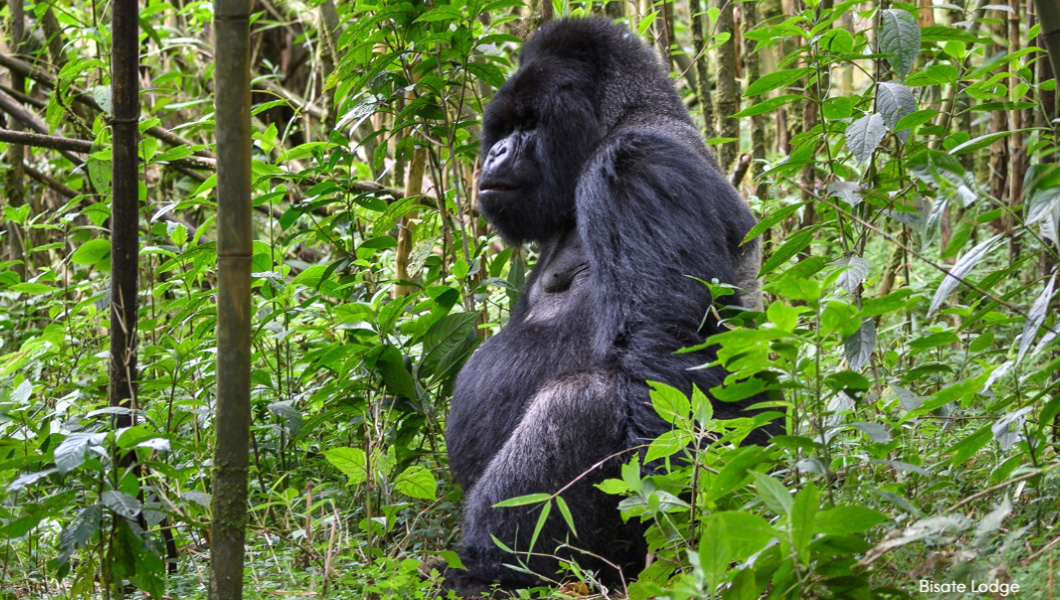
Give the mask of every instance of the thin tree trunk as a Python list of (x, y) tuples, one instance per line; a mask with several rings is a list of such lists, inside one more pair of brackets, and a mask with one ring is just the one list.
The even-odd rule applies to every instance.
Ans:
[(720, 11), (716, 25), (716, 35), (729, 34), (730, 38), (716, 50), (717, 96), (717, 128), (720, 138), (737, 138), (736, 142), (728, 142), (719, 146), (718, 158), (723, 171), (728, 173), (734, 163), (740, 147), (739, 140), (739, 122), (730, 116), (739, 112), (739, 99), (736, 81), (737, 59), (734, 14), (734, 3), (729, 0), (716, 0)]
[[(990, 148), (989, 168), (990, 172), (990, 194), (999, 201), (1004, 201), (1007, 196), (1008, 188), (1008, 146), (1006, 140), (1002, 139), (993, 143)], [(1005, 113), (1001, 111), (992, 111), (991, 116), (990, 133), (1005, 131), (1008, 126)], [(1010, 236), (1010, 220), (1006, 216), (993, 223)], [(989, 54), (994, 55), (1006, 49), (998, 44), (991, 44)], [(989, 24), (990, 33), (995, 35), (999, 33), (995, 25)], [(991, 11), (990, 16), (997, 16), (1002, 13)], [(1000, 33), (1006, 33), (1003, 24)]]
[[(1022, 202), (1022, 188), (1024, 175), (1027, 167), (1027, 155), (1023, 143), (1022, 135), (1017, 131), (1023, 127), (1022, 110), (1012, 108), (1009, 112), (1009, 128), (1013, 133), (1008, 137), (1010, 165), (1009, 172), (1009, 206), (1013, 209)], [(1008, 31), (1009, 53), (1016, 53), (1020, 47), (1019, 31), (1021, 7), (1021, 0), (1009, 0), (1009, 6), (1012, 11), (1007, 14), (1008, 20)], [(1009, 237), (1009, 252), (1010, 260), (1014, 260), (1019, 256), (1020, 246), (1017, 236), (1013, 235)], [(1009, 69), (1014, 82), (1018, 80), (1017, 72), (1020, 68), (1019, 60), (1009, 62)], [(1012, 215), (1007, 218), (1011, 223), (1007, 229), (1012, 232), (1015, 227), (1016, 216)], [(1013, 101), (1019, 101), (1023, 98), (1013, 97)]]
[[(1041, 25), (1041, 31), (1035, 45), (1048, 48), (1049, 60), (1037, 60), (1037, 78), (1040, 83), (1053, 78), (1060, 61), (1060, 4), (1046, 0), (1035, 0), (1035, 10), (1037, 18)], [(1043, 90), (1039, 88), (1039, 98), (1041, 105), (1036, 113), (1040, 116), (1037, 121), (1038, 125), (1052, 132), (1054, 146), (1057, 139), (1057, 127), (1055, 121), (1060, 114), (1060, 109), (1057, 102), (1058, 96), (1055, 90)], [(1057, 263), (1050, 252), (1042, 252), (1040, 264), (1043, 279), (1051, 276), (1057, 268)], [(1052, 439), (1054, 443), (1060, 443), (1060, 414), (1056, 414), (1052, 421)], [(1042, 153), (1042, 163), (1056, 163), (1058, 158), (1056, 153)], [(1049, 311), (1054, 315), (1058, 309), (1058, 301), (1053, 301)], [(1060, 350), (1053, 349), (1050, 356), (1055, 360), (1060, 354)], [(1060, 377), (1060, 370), (1054, 370), (1053, 377)], [(1043, 4), (1050, 4), (1046, 8)]]
[[(25, 204), (24, 173), (23, 165), (25, 153), (24, 145), (13, 144), (8, 147), (6, 155), (8, 166), (6, 174), (6, 204), (14, 208)], [(24, 236), (26, 232), (15, 222), (9, 221), (6, 225), (9, 241), (9, 260), (23, 262), (12, 265), (11, 269), (18, 274), (20, 281), (26, 278), (29, 257), (26, 253)], [(25, 41), (23, 0), (7, 0), (11, 22), (10, 34), (12, 45), (19, 54), (23, 51)], [(12, 87), (19, 93), (25, 93), (25, 78), (20, 74), (12, 71), (10, 75)], [(16, 123), (11, 123), (10, 127), (16, 131), (21, 127)]]
[(933, 9), (933, 4), (932, 0), (918, 0), (917, 5), (919, 9), (918, 14), (918, 20), (921, 27), (927, 27), (936, 26)]
[(250, 295), (252, 256), (251, 162), (249, 0), (214, 0), (216, 52), (215, 87), (216, 132), (218, 161), (218, 199), (217, 386), (212, 511), (211, 569), (209, 596), (211, 600), (241, 600), (242, 594), (249, 458), (251, 336), (251, 306)]
[[(414, 232), (414, 222), (417, 216), (417, 211), (413, 210), (401, 218), (398, 233), (398, 245), (396, 251), (396, 278), (404, 282), (413, 280), (408, 271), (410, 257), (413, 246)], [(426, 149), (421, 147), (415, 150), (409, 165), (404, 197), (414, 197), (421, 195), (423, 178), (426, 164)], [(413, 287), (407, 285), (399, 284), (393, 287), (392, 292), (393, 297), (405, 296), (412, 292)]]
[[(138, 73), (139, 59), (138, 28), (138, 0), (115, 0), (112, 5), (111, 65), (112, 133), (111, 275), (110, 289), (109, 406), (129, 409), (114, 416), (114, 429), (128, 428), (135, 423), (137, 375), (137, 334), (139, 250), (138, 246), (139, 198), (139, 164), (137, 156), (139, 103)], [(104, 588), (118, 590), (122, 585), (122, 577), (112, 572), (110, 566), (120, 560), (120, 550), (108, 543), (103, 575)], [(115, 459), (122, 467), (129, 468), (139, 477), (139, 470), (131, 451)], [(141, 516), (141, 526), (145, 525)]]
[(1035, 0), (1038, 18), (1041, 24), (1041, 38), (1047, 50), (1052, 69), (1054, 73), (1060, 72), (1060, 4), (1054, 0)]
[[(135, 408), (135, 394), (137, 362), (136, 340), (138, 275), (139, 166), (137, 152), (139, 106), (138, 71), (139, 55), (138, 32), (138, 0), (115, 0), (112, 6), (112, 99), (113, 115), (111, 121), (113, 142), (112, 153), (111, 274), (110, 388), (109, 393), (110, 405)], [(117, 427), (129, 427), (133, 422), (133, 414), (117, 415)]]
[[(764, 198), (768, 192), (768, 183), (758, 180), (764, 169), (766, 142), (766, 119), (764, 114), (751, 116), (751, 129), (750, 136), (752, 156), (751, 172), (751, 194), (760, 198)], [(744, 66), (745, 82), (751, 82), (757, 80), (760, 76), (760, 54), (754, 51), (756, 42), (746, 36), (746, 32), (752, 29), (759, 20), (757, 2), (747, 2), (740, 5), (743, 12), (742, 26), (745, 33), (742, 37), (743, 50), (741, 54)]]
[(689, 11), (692, 16), (691, 23), (693, 42), (693, 48), (695, 53), (696, 91), (704, 123), (703, 134), (707, 139), (716, 137), (714, 125), (714, 113), (711, 92), (711, 78), (705, 35), (707, 25), (703, 7), (700, 0), (689, 0)]
[(554, 10), (551, 0), (530, 0), (528, 8), (528, 15), (525, 24), (524, 38), (529, 36), (532, 33), (542, 24), (553, 20), (554, 16)]
[[(1037, 113), (1039, 115), (1038, 126), (1052, 130), (1054, 137), (1053, 143), (1056, 144), (1056, 127), (1053, 122), (1059, 114), (1057, 103), (1057, 94), (1055, 90), (1044, 90), (1039, 87), (1039, 98), (1041, 105)], [(1047, 61), (1037, 60), (1037, 78), (1039, 83), (1047, 81), (1054, 78), (1054, 63), (1051, 59)], [(1039, 21), (1042, 25), (1042, 32), (1038, 37), (1036, 45), (1040, 47), (1048, 45), (1045, 32), (1045, 22), (1041, 15), (1041, 7), (1035, 7), (1039, 14)], [(1055, 162), (1055, 154), (1045, 154), (1050, 159), (1045, 162)], [(1060, 23), (1056, 23), (1058, 30), (1060, 33)], [(1060, 20), (1060, 9), (1056, 17)]]
[(673, 69), (671, 52), (674, 41), (674, 27), (673, 4), (672, 0), (668, 0), (661, 3), (660, 8), (660, 13), (653, 23), (653, 27), (655, 31), (655, 36), (662, 60), (668, 69)]
[[(325, 43), (324, 64), (330, 74), (338, 63), (338, 50), (337, 45), (340, 23), (336, 7), (333, 0), (326, 0), (320, 7), (323, 33), (322, 37)], [(325, 123), (326, 131), (334, 130), (337, 119), (336, 88), (325, 91), (327, 97)]]

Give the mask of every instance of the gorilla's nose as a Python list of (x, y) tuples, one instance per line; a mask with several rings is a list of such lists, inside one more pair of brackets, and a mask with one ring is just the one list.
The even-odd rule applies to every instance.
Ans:
[(508, 136), (495, 144), (491, 147), (487, 155), (484, 167), (487, 171), (493, 170), (503, 164), (507, 159), (508, 155), (511, 151), (514, 142), (512, 136)]

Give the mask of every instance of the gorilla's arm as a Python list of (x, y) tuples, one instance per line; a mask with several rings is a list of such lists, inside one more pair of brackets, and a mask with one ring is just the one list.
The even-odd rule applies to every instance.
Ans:
[[(613, 137), (599, 148), (580, 178), (576, 193), (577, 227), (590, 259), (596, 328), (593, 351), (596, 358), (619, 357), (631, 350), (639, 354), (648, 347), (670, 353), (676, 348), (658, 349), (661, 340), (678, 341), (685, 346), (703, 341), (696, 333), (712, 301), (707, 286), (691, 277), (737, 284), (742, 257), (750, 250), (739, 245), (755, 222), (751, 211), (718, 169), (701, 154), (671, 136), (645, 130), (633, 130)], [(703, 333), (708, 334), (715, 325), (710, 319)]]

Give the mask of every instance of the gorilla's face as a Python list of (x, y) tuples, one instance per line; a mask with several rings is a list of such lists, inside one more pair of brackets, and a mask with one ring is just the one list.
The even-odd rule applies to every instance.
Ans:
[(482, 168), (479, 180), (479, 208), (506, 240), (513, 244), (550, 239), (564, 233), (574, 225), (574, 190), (585, 159), (601, 137), (594, 108), (596, 83), (592, 73), (576, 61), (561, 62), (556, 56), (531, 54), (525, 57), (520, 70), (499, 90), (484, 114), (482, 145)]

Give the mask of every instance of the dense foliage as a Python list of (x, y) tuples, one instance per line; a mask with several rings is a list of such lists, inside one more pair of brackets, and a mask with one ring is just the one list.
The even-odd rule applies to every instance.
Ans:
[[(624, 514), (649, 522), (653, 562), (627, 590), (600, 590), (593, 575), (571, 566), (552, 589), (525, 593), (683, 598), (879, 597), (918, 593), (918, 581), (1018, 583), (1026, 597), (1054, 597), (1057, 583), (1060, 416), (1060, 350), (1056, 276), (1060, 245), (1060, 171), (1056, 166), (1056, 87), (1031, 4), (980, 5), (768, 0), (705, 6), (694, 3), (556, 2), (556, 16), (606, 12), (659, 45), (689, 106), (759, 217), (765, 247), (763, 312), (731, 315), (732, 329), (712, 339), (732, 376), (726, 386), (687, 396), (658, 384), (652, 402), (675, 430), (650, 443), (643, 458), (666, 466), (645, 477), (636, 458), (603, 490), (621, 496)], [(443, 433), (454, 374), (479, 341), (500, 328), (535, 257), (533, 248), (505, 248), (475, 211), (475, 181), (481, 108), (512, 69), (521, 39), (550, 11), (515, 0), (396, 1), (262, 0), (254, 8), (254, 357), (247, 597), (311, 594), (341, 597), (431, 597), (439, 587), (438, 564), (453, 564), (461, 491), (448, 479)], [(216, 253), (211, 3), (193, 0), (141, 1), (141, 238), (138, 391), (132, 408), (107, 405), (110, 259), (110, 3), (98, 1), (14, 2), (4, 8), (7, 84), (0, 92), (7, 125), (63, 139), (60, 150), (5, 144), (2, 187), (5, 256), (0, 266), (0, 588), (4, 597), (109, 597), (138, 589), (151, 596), (204, 597), (215, 391)], [(787, 431), (767, 447), (733, 447), (750, 422), (715, 420), (708, 399), (743, 400), (768, 386), (784, 393)], [(561, 512), (576, 532), (578, 518), (557, 495), (512, 499)], [(133, 412), (135, 426), (117, 429), (115, 417)]]

